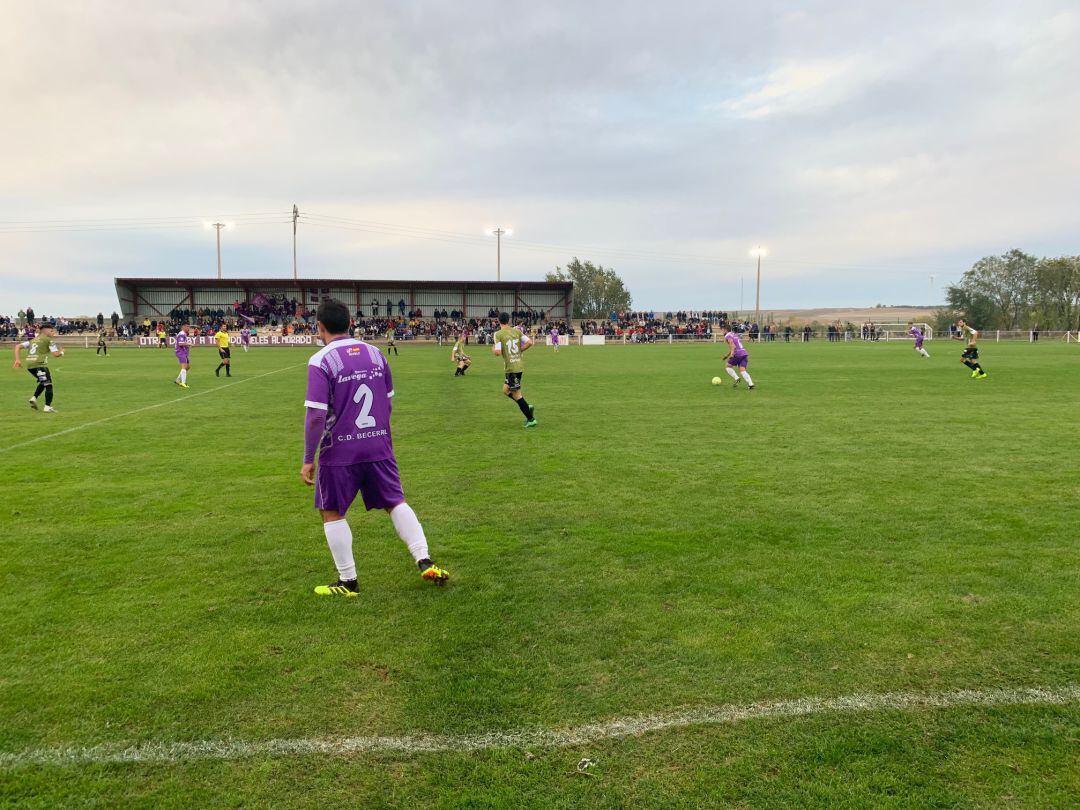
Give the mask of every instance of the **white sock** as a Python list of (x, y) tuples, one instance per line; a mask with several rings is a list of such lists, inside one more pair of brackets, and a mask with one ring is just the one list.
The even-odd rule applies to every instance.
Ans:
[(323, 524), (327, 542), (336, 565), (340, 580), (344, 581), (356, 579), (356, 570), (352, 550), (352, 544), (353, 538), (351, 528), (345, 518), (335, 521), (327, 522)]
[(750, 376), (746, 370), (742, 370), (741, 374), (743, 378), (749, 386), (753, 386), (753, 382)]
[(407, 503), (401, 503), (391, 511), (390, 516), (396, 531), (401, 539), (406, 545), (416, 562), (429, 557), (427, 541), (422, 527), (415, 513)]
[(726, 367), (726, 371), (731, 378), (736, 382), (738, 382), (739, 378), (738, 374), (731, 366)]
[(926, 350), (921, 348), (919, 350), (922, 355), (927, 358), (931, 357), (930, 356)]
[(249, 346), (245, 345), (243, 346), (243, 350), (245, 353), (248, 352), (248, 347)]
[(181, 383), (186, 383), (187, 371), (186, 369), (181, 369), (179, 378)]

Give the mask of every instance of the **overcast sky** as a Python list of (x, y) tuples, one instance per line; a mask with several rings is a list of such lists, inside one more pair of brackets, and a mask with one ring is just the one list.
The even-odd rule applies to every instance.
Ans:
[[(126, 220), (134, 228), (46, 231), (0, 225), (0, 314), (32, 303), (38, 313), (83, 314), (116, 308), (112, 277), (215, 274), (214, 234), (200, 220), (233, 217), (238, 226), (222, 235), (225, 276), (291, 276), (291, 226), (283, 212), (300, 205), (299, 267), (306, 277), (478, 279), (495, 276), (495, 246), (483, 229), (499, 224), (515, 229), (503, 243), (503, 279), (535, 279), (576, 255), (612, 266), (625, 277), (638, 306), (660, 308), (753, 307), (753, 245), (765, 244), (762, 308), (930, 303), (932, 274), (935, 297), (979, 256), (1019, 247), (1043, 256), (1080, 252), (1080, 8), (1074, 0), (907, 2), (507, 2), (54, 2), (2, 0), (0, 221)], [(321, 216), (407, 227), (342, 229)], [(279, 211), (277, 218), (234, 216)]]

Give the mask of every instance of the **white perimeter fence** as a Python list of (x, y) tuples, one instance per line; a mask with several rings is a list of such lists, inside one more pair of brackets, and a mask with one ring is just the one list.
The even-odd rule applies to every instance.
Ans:
[[(859, 332), (830, 333), (821, 331), (795, 331), (789, 335), (784, 333), (762, 334), (755, 338), (748, 333), (741, 333), (743, 344), (768, 343), (803, 343), (807, 342), (866, 343), (913, 342), (913, 338), (906, 331), (878, 332), (874, 338), (865, 337)], [(570, 343), (584, 345), (609, 345), (662, 343), (666, 344), (685, 343), (721, 343), (724, 339), (724, 333), (716, 333), (707, 336), (684, 334), (658, 335), (636, 340), (629, 334), (612, 336), (596, 335), (576, 335), (568, 339)], [(1057, 341), (1069, 343), (1080, 343), (1080, 331), (1041, 331), (1037, 333), (1025, 330), (980, 330), (979, 342), (1022, 341), (1028, 342)], [(926, 338), (926, 342), (947, 342), (951, 339), (946, 335)]]
[[(911, 342), (913, 338), (904, 331), (879, 331), (874, 338), (865, 337), (859, 332), (830, 333), (822, 331), (796, 331), (788, 335), (783, 333), (761, 334), (755, 339), (748, 333), (740, 333), (744, 344), (825, 342), (830, 343), (874, 343)], [(561, 335), (560, 340), (561, 346), (716, 343), (723, 343), (724, 332), (718, 332), (711, 335), (673, 334), (656, 335), (636, 340), (632, 334), (614, 335)], [(1006, 341), (1080, 343), (1080, 331), (1041, 331), (1037, 333), (1026, 330), (980, 330), (979, 341), (983, 343)], [(314, 336), (301, 335), (283, 339), (279, 337), (262, 337), (252, 341), (251, 348), (271, 348), (281, 345), (315, 345)], [(66, 348), (79, 347), (94, 349), (97, 344), (97, 334), (59, 335), (57, 342)], [(136, 347), (140, 346), (140, 337), (134, 339), (109, 338), (107, 342), (110, 348)], [(431, 345), (437, 341), (434, 336), (424, 335), (408, 339), (397, 338), (400, 345), (415, 344)], [(927, 343), (946, 342), (950, 339), (947, 334), (926, 337)], [(156, 348), (156, 340), (142, 339), (143, 347)], [(382, 336), (365, 338), (370, 343), (381, 343), (386, 340)], [(197, 339), (197, 345), (211, 345), (211, 338)], [(16, 341), (6, 339), (0, 342), (0, 346), (12, 347)], [(470, 348), (479, 345), (474, 339), (469, 339)], [(454, 341), (443, 340), (448, 349)], [(237, 336), (232, 342), (237, 346), (240, 340)]]

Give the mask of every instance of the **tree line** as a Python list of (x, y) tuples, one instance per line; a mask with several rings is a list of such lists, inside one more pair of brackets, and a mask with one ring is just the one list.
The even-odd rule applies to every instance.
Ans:
[(1027, 330), (1037, 326), (1045, 330), (1080, 330), (1080, 256), (1067, 256), (1038, 258), (1016, 248), (1000, 256), (990, 256), (980, 259), (964, 274), (959, 282), (946, 288), (946, 308), (939, 311), (937, 328), (942, 329), (960, 317), (982, 329)]
[[(982, 329), (1027, 330), (1037, 326), (1045, 330), (1065, 330), (1080, 331), (1080, 256), (1037, 257), (1016, 248), (1000, 256), (987, 256), (975, 262), (958, 283), (946, 288), (946, 306), (937, 313), (935, 328), (943, 331), (960, 317)], [(621, 312), (631, 310), (632, 297), (619, 275), (611, 268), (576, 258), (546, 275), (549, 281), (572, 281), (574, 285), (573, 318), (604, 318), (612, 311)]]

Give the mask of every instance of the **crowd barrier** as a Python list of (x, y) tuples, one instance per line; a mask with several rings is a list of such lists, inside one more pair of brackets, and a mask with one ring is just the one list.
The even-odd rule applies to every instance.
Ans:
[[(912, 338), (905, 333), (891, 332), (880, 333), (872, 339), (857, 332), (829, 333), (819, 331), (808, 333), (798, 331), (789, 336), (782, 333), (755, 338), (746, 333), (741, 336), (744, 344), (825, 342), (872, 343), (911, 342)], [(575, 346), (661, 344), (723, 343), (723, 332), (708, 335), (673, 334), (652, 336), (651, 340), (634, 340), (632, 335), (562, 335), (559, 346)], [(1007, 341), (1080, 343), (1080, 331), (981, 330), (979, 339), (982, 343)], [(315, 347), (321, 345), (316, 335), (294, 335), (284, 336), (270, 334), (249, 338), (250, 347)], [(66, 348), (80, 347), (94, 349), (97, 344), (97, 333), (58, 335), (57, 343)], [(138, 336), (134, 338), (107, 338), (108, 347), (159, 348), (158, 337)], [(397, 339), (397, 343), (403, 346), (411, 344), (434, 345), (438, 342), (435, 336), (424, 335)], [(192, 346), (215, 346), (217, 341), (211, 336), (192, 338)], [(950, 341), (948, 334), (925, 338), (929, 344)], [(386, 344), (385, 336), (362, 336), (369, 343)], [(230, 345), (243, 345), (239, 335), (230, 335)], [(12, 348), (17, 340), (2, 338), (0, 344)], [(469, 347), (490, 347), (490, 343), (480, 344), (470, 339)], [(176, 340), (170, 336), (166, 344), (171, 350)], [(445, 338), (442, 345), (448, 348), (453, 345), (453, 341)], [(545, 343), (550, 346), (550, 338), (545, 335)]]
[[(913, 338), (906, 333), (884, 332), (871, 337), (857, 332), (830, 333), (818, 331), (808, 333), (798, 331), (788, 335), (779, 332), (771, 335), (761, 334), (756, 338), (745, 332), (741, 336), (743, 344), (827, 342), (858, 343), (912, 342)], [(576, 336), (570, 341), (583, 345), (670, 344), (681, 343), (720, 343), (724, 341), (724, 333), (709, 335), (673, 334), (652, 336), (651, 340), (634, 340), (632, 335), (586, 335)], [(1070, 343), (1080, 342), (1080, 331), (1042, 331), (1036, 332), (1028, 330), (982, 330), (979, 334), (980, 342), (1021, 341), (1028, 342), (1059, 341)], [(928, 343), (949, 341), (951, 337), (947, 335), (924, 338)]]

